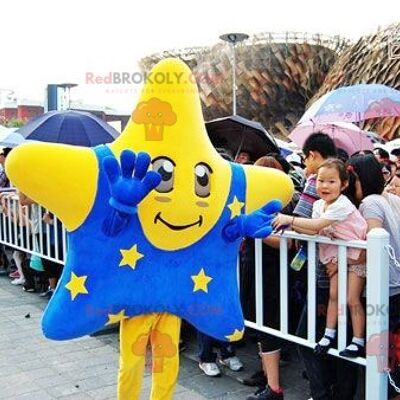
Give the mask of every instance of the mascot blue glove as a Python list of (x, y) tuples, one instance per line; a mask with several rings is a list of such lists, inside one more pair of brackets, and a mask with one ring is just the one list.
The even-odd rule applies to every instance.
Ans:
[(135, 153), (129, 150), (123, 150), (120, 157), (121, 166), (115, 157), (111, 156), (107, 156), (103, 161), (103, 165), (108, 179), (110, 191), (110, 198), (109, 203), (112, 209), (106, 218), (103, 224), (103, 232), (109, 236), (115, 236), (123, 229), (130, 219), (130, 216), (136, 214), (138, 205), (142, 199), (146, 197), (151, 190), (158, 186), (161, 181), (161, 175), (154, 171), (148, 171), (150, 163), (150, 156), (144, 152), (139, 152), (136, 157)]
[(273, 231), (272, 222), (276, 215), (276, 213), (280, 211), (282, 207), (281, 201), (277, 200), (272, 200), (262, 207), (263, 208), (258, 209), (247, 215), (240, 215), (235, 217), (231, 222), (227, 224), (223, 230), (223, 235), (226, 240), (233, 241), (241, 237), (260, 238), (264, 238), (270, 235)]

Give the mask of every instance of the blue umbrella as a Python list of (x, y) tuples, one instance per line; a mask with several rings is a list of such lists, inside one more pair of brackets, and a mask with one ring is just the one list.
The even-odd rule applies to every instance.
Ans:
[(298, 123), (309, 122), (317, 123), (326, 122), (356, 122), (372, 118), (395, 116), (400, 116), (400, 91), (381, 84), (361, 84), (342, 87), (327, 93), (310, 106)]
[(89, 147), (112, 142), (119, 134), (113, 127), (94, 115), (86, 112), (76, 111), (51, 111), (36, 118), (28, 123), (16, 131), (20, 134), (27, 140), (31, 140), (47, 142), (60, 143)]
[(23, 143), (25, 140), (22, 135), (19, 134), (14, 131), (14, 129), (9, 129), (7, 133), (7, 131), (0, 130), (0, 146), (13, 148)]
[(282, 140), (275, 138), (275, 140), (279, 148), (280, 152), (280, 153), (283, 157), (287, 157), (289, 155), (293, 153), (293, 150), (290, 148), (288, 143)]

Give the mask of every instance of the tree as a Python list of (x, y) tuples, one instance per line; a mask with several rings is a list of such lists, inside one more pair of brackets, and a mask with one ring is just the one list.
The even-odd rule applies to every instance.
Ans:
[(13, 118), (9, 120), (6, 120), (6, 122), (5, 126), (9, 128), (17, 128), (21, 127), (27, 122), (21, 119), (15, 118)]

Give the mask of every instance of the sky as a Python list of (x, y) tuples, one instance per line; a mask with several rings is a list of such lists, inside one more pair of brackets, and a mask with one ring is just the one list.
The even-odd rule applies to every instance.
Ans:
[(400, 8), (398, 0), (380, 0), (374, 3), (360, 0), (337, 0), (329, 2), (320, 0), (282, 0), (270, 1), (250, 0), (242, 1), (215, 0), (187, 1), (169, 0), (137, 1), (115, 0), (111, 1), (75, 0), (15, 0), (2, 2), (0, 6), (0, 93), (3, 99), (13, 90), (18, 97), (43, 101), (46, 84), (53, 83), (73, 82), (80, 85), (71, 90), (71, 100), (102, 106), (108, 106), (129, 112), (133, 109), (140, 90), (140, 84), (120, 86), (111, 85), (87, 84), (86, 79), (88, 73), (105, 77), (110, 72), (139, 72), (137, 61), (147, 55), (165, 50), (195, 46), (212, 45), (217, 43), (221, 34), (231, 32), (244, 32), (250, 34), (273, 31), (301, 31), (313, 33), (339, 34), (350, 39), (356, 39), (364, 34), (373, 32), (377, 27), (400, 21)]

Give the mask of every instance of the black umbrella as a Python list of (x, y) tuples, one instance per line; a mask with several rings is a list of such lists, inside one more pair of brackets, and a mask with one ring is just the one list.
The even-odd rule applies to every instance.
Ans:
[(254, 161), (267, 154), (273, 152), (279, 153), (279, 148), (272, 135), (269, 134), (261, 124), (236, 115), (225, 117), (206, 122), (205, 126), (211, 141), (216, 148), (223, 148), (230, 151), (234, 158), (242, 151), (246, 151), (250, 153), (250, 158)]
[(104, 121), (90, 113), (86, 112), (67, 110), (69, 111), (51, 111), (40, 116), (30, 121), (24, 126), (16, 131), (23, 136), (26, 140), (31, 140), (66, 144), (91, 147), (111, 142), (120, 134), (116, 130)]

